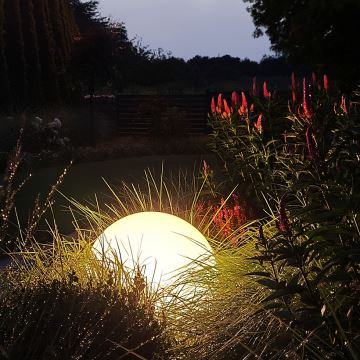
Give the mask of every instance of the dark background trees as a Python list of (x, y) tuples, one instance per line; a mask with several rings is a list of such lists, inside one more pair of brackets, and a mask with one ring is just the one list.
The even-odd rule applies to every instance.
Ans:
[(1, 109), (9, 111), (23, 109), (31, 105), (35, 106), (49, 102), (58, 101), (66, 97), (67, 87), (66, 70), (71, 54), (72, 45), (77, 29), (68, 0), (0, 0), (0, 79)]
[(101, 16), (98, 11), (98, 1), (94, 0), (87, 1), (73, 0), (69, 0), (74, 13), (75, 20), (79, 29), (80, 35), (75, 44), (73, 54), (71, 65), (71, 71), (78, 86), (83, 85), (89, 94), (93, 94), (96, 86), (101, 87), (109, 84), (116, 91), (121, 91), (124, 85), (124, 73), (131, 58), (133, 46), (129, 40), (124, 23), (115, 23)]
[(358, 34), (355, 29), (360, 18), (360, 0), (354, 0), (243, 0), (249, 4), (249, 9), (256, 27), (255, 36), (261, 36), (264, 32), (269, 36), (273, 50), (282, 54), (293, 63), (303, 63), (320, 72), (328, 72), (335, 78), (339, 79), (342, 84), (348, 83), (353, 85), (360, 80), (360, 67), (358, 43)]
[[(270, 27), (269, 33), (275, 49), (284, 53), (284, 57), (265, 57), (259, 62), (227, 55), (215, 57), (197, 56), (187, 61), (175, 57), (161, 49), (152, 50), (133, 39), (129, 39), (125, 24), (112, 22), (98, 13), (98, 0), (0, 0), (0, 80), (1, 110), (15, 111), (57, 103), (73, 103), (81, 99), (83, 95), (103, 92), (120, 93), (129, 86), (134, 85), (157, 87), (176, 83), (175, 87), (193, 88), (197, 87), (206, 88), (211, 84), (238, 80), (245, 77), (261, 76), (266, 77), (287, 76), (295, 69), (290, 64), (291, 57), (300, 58), (299, 53), (289, 51), (284, 44), (291, 44), (285, 38), (285, 29), (280, 26)], [(254, 0), (249, 0), (252, 4), (252, 10), (256, 25), (260, 29), (268, 18), (266, 4), (276, 4), (271, 20), (276, 24), (276, 16), (286, 2), (268, 0), (260, 3)], [(291, 11), (300, 11), (300, 15), (296, 14), (296, 20), (301, 14), (301, 8), (293, 7)], [(317, 48), (318, 54), (316, 59), (320, 58), (321, 51)], [(279, 36), (276, 31), (284, 31)], [(321, 66), (320, 60), (315, 63)], [(323, 67), (328, 65), (324, 62)]]

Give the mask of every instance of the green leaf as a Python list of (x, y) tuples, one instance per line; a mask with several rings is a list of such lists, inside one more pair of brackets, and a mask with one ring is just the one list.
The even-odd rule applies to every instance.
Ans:
[(304, 287), (300, 285), (296, 285), (298, 286), (288, 286), (284, 288), (280, 289), (279, 289), (275, 291), (263, 300), (263, 302), (267, 302), (273, 300), (286, 296), (295, 294), (299, 294), (303, 292), (304, 291)]
[(277, 281), (269, 279), (260, 279), (256, 281), (260, 284), (270, 289), (278, 289), (279, 287), (279, 283)]
[(271, 277), (271, 273), (267, 272), (263, 272), (259, 271), (260, 272), (251, 272), (244, 275), (254, 276), (258, 276)]

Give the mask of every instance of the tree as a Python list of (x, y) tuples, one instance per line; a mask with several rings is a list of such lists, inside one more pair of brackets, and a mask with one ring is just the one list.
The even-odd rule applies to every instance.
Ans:
[(24, 53), (26, 64), (27, 81), (29, 85), (29, 102), (38, 103), (43, 100), (43, 96), (41, 68), (39, 54), (39, 48), (38, 37), (35, 20), (33, 0), (29, 0), (22, 3), (22, 16), (23, 28), (27, 30), (23, 32), (24, 40)]
[(59, 101), (66, 98), (70, 86), (67, 71), (68, 66), (71, 56), (74, 39), (78, 33), (69, 0), (0, 0), (0, 99), (1, 110), (15, 110), (24, 109), (30, 106), (41, 105), (44, 101), (49, 102)]
[(5, 30), (6, 28), (5, 37), (6, 35), (4, 45), (8, 70), (8, 75), (11, 80), (9, 84), (12, 97), (16, 106), (20, 106), (26, 102), (27, 91), (26, 68), (24, 50), (24, 46), (23, 31), (20, 4), (19, 0), (5, 0), (4, 4), (5, 16)]
[(53, 101), (59, 100), (59, 80), (57, 75), (56, 58), (56, 42), (55, 42), (52, 24), (50, 16), (49, 5), (49, 0), (37, 0), (34, 4), (34, 9), (37, 26), (37, 31), (39, 39), (39, 48), (40, 60), (43, 67), (43, 81), (46, 94), (47, 94), (48, 100)]
[(132, 44), (128, 39), (126, 28), (123, 23), (111, 23), (108, 19), (101, 17), (98, 11), (98, 1), (93, 0), (82, 2), (79, 0), (71, 0), (71, 4), (74, 10), (75, 19), (80, 31), (80, 36), (76, 44), (72, 61), (73, 74), (82, 85), (85, 85), (89, 94), (94, 95), (96, 85), (104, 85), (112, 81), (113, 86), (115, 91), (120, 91), (124, 85), (125, 72), (124, 69), (127, 69), (128, 61), (131, 57), (131, 53), (133, 48)]
[(256, 28), (254, 35), (257, 37), (263, 35), (264, 31), (269, 37), (274, 51), (283, 54), (293, 62), (303, 63), (312, 67), (316, 70), (323, 72), (328, 72), (338, 79), (352, 83), (360, 79), (360, 65), (357, 46), (358, 36), (354, 29), (360, 17), (360, 0), (354, 0), (246, 0), (242, 0), (250, 4), (248, 10), (251, 14)]
[(10, 96), (9, 92), (8, 71), (6, 58), (5, 53), (5, 49), (4, 26), (4, 0), (0, 0), (0, 97), (5, 104), (7, 104)]

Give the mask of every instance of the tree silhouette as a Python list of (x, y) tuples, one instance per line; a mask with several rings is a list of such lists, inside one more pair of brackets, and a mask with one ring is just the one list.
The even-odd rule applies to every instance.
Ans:
[(115, 91), (121, 91), (124, 85), (125, 77), (125, 72), (128, 72), (129, 61), (132, 56), (133, 50), (133, 45), (128, 39), (126, 28), (122, 23), (112, 23), (108, 19), (101, 17), (98, 11), (98, 1), (93, 0), (84, 2), (77, 0), (71, 0), (71, 4), (74, 10), (74, 15), (80, 31), (80, 37), (76, 43), (72, 60), (72, 72), (77, 81), (86, 86), (86, 90), (90, 95), (94, 94), (97, 85), (102, 86), (108, 84), (112, 84)]
[(25, 55), (27, 79), (29, 94), (29, 102), (38, 103), (43, 100), (43, 95), (41, 67), (40, 63), (39, 50), (38, 38), (34, 13), (34, 6), (32, 0), (29, 0), (22, 3), (22, 18), (23, 26), (26, 31), (24, 31), (24, 55)]
[(264, 0), (242, 0), (249, 4), (249, 9), (256, 27), (255, 36), (260, 36), (265, 32), (269, 37), (272, 44), (272, 49), (283, 54), (293, 62), (302, 62), (322, 72), (329, 72), (341, 80), (349, 82), (356, 82), (360, 77), (360, 65), (357, 45), (358, 35), (354, 29), (360, 18), (360, 4), (359, 0)]
[(8, 71), (6, 58), (5, 51), (5, 41), (3, 29), (4, 29), (4, 0), (0, 0), (0, 97), (2, 103), (7, 104), (9, 100), (10, 96), (9, 92)]
[(5, 14), (5, 26), (6, 30), (5, 37), (6, 35), (5, 44), (5, 52), (7, 60), (9, 78), (11, 79), (10, 86), (11, 95), (16, 105), (23, 104), (26, 100), (27, 91), (26, 70), (24, 51), (24, 45), (22, 20), (19, 0), (5, 0), (4, 6)]

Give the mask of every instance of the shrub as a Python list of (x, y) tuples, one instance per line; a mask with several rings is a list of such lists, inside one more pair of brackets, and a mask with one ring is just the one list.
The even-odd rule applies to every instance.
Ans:
[(296, 353), (306, 359), (321, 358), (337, 359), (358, 358), (360, 349), (358, 323), (360, 314), (359, 309), (360, 289), (358, 273), (360, 238), (358, 219), (360, 211), (359, 202), (360, 120), (356, 101), (350, 102), (343, 96), (340, 101), (331, 98), (327, 77), (323, 87), (311, 87), (304, 78), (301, 100), (297, 100), (296, 87), (293, 82), (293, 94), (288, 113), (279, 113), (283, 118), (280, 132), (269, 125), (278, 121), (270, 117), (266, 119), (267, 129), (261, 112), (254, 115), (245, 108), (245, 117), (240, 117), (241, 107), (234, 95), (232, 108), (222, 101), (212, 106), (213, 136), (213, 147), (228, 168), (231, 160), (235, 166), (229, 170), (229, 183), (245, 181), (249, 193), (255, 195), (268, 218), (260, 222), (257, 248), (260, 253), (251, 258), (259, 265), (259, 271), (251, 272), (268, 295), (263, 301), (264, 312), (271, 313), (292, 330)]
[(0, 295), (0, 347), (2, 359), (120, 359), (155, 359), (160, 354), (165, 352), (167, 345), (163, 335), (164, 324), (155, 319), (154, 312), (141, 303), (141, 289), (135, 287), (118, 292), (111, 284), (97, 285), (93, 284), (81, 285), (77, 282), (76, 273), (71, 273), (68, 281), (62, 281), (54, 280), (48, 283), (39, 283), (34, 286), (24, 285), (18, 285), (11, 282), (3, 283)]

